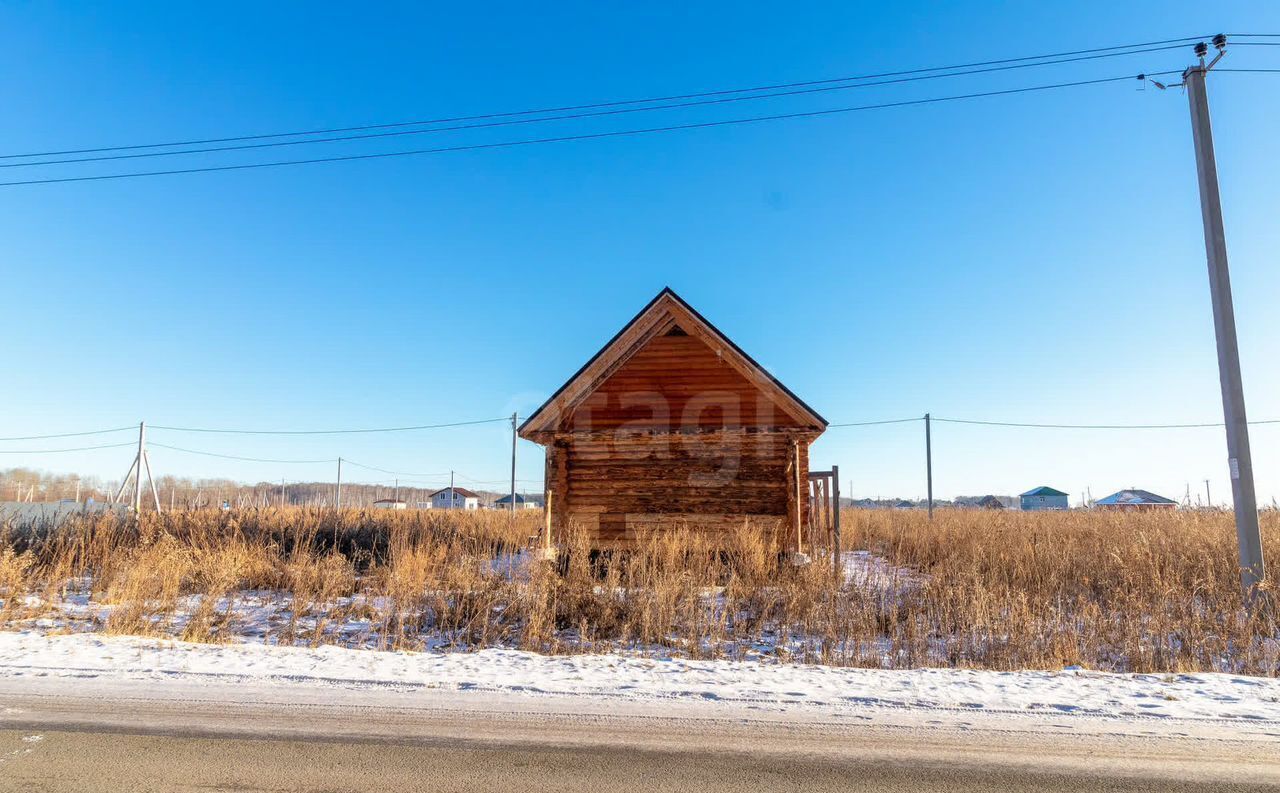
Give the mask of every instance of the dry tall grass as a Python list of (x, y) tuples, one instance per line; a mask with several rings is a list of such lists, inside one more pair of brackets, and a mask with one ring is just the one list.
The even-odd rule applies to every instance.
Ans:
[[(799, 568), (785, 564), (749, 525), (715, 548), (697, 534), (676, 531), (651, 539), (634, 553), (593, 558), (581, 536), (569, 536), (567, 562), (558, 566), (513, 561), (537, 529), (539, 514), (435, 512), (369, 512), (290, 508), (144, 515), (140, 523), (103, 516), (34, 534), (0, 530), (0, 628), (30, 627), (39, 618), (58, 620), (57, 603), (78, 590), (107, 615), (101, 624), (69, 623), (67, 627), (210, 641), (233, 641), (252, 633), (245, 602), (273, 601), (277, 618), (253, 638), (287, 644), (331, 643), (399, 649), (509, 647), (556, 653), (620, 650), (708, 657), (761, 657), (849, 665), (901, 667), (952, 665), (1001, 669), (1083, 667), (1136, 672), (1223, 671), (1275, 675), (1280, 667), (1280, 629), (1274, 609), (1242, 610), (1230, 513), (1014, 513), (942, 510), (932, 522), (912, 511), (845, 511), (845, 547), (867, 549), (882, 558), (834, 593), (830, 558)], [(1280, 560), (1280, 515), (1268, 511), (1262, 520), (1267, 558)]]

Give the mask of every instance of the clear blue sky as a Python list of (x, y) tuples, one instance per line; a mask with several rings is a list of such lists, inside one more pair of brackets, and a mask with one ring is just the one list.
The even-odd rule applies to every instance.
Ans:
[[(1219, 421), (1221, 412), (1187, 104), (1181, 92), (1142, 91), (1137, 82), (751, 126), (411, 158), (123, 181), (0, 189), (5, 379), (0, 436), (70, 431), (136, 423), (271, 429), (382, 426), (484, 418), (533, 409), (664, 285), (670, 285), (834, 423), (918, 415), (1023, 421), (1124, 423)], [(19, 4), (0, 10), (0, 70), (5, 88), (0, 152), (11, 153), (396, 121), (804, 80), (1154, 40), (1215, 32), (1280, 33), (1280, 9), (1273, 3), (1164, 3), (860, 5), (606, 4), (321, 10), (305, 3), (180, 10), (156, 4)], [(937, 426), (934, 434), (937, 495), (1017, 492), (1042, 484), (1098, 496), (1134, 484), (1177, 498), (1213, 479), (1216, 500), (1228, 494), (1221, 430), (1111, 433)], [(1278, 207), (1280, 77), (1220, 75), (1210, 85), (1250, 418), (1280, 418)], [(1190, 50), (737, 106), (285, 150), (285, 156), (382, 151), (851, 105), (1182, 68)], [(223, 453), (275, 458), (346, 457), (393, 470), (505, 477), (509, 431), (495, 425), (391, 436), (235, 437), (154, 433), (155, 441)], [(814, 465), (839, 464), (857, 496), (923, 496), (923, 428), (831, 429), (814, 449)], [(331, 479), (331, 467), (241, 463), (154, 449), (157, 473), (244, 479)], [(130, 461), (127, 448), (63, 455), (0, 455), (0, 464), (118, 477)], [(1252, 434), (1260, 497), (1280, 497), (1280, 425)], [(1223, 65), (1280, 67), (1280, 47), (1236, 47)], [(127, 435), (0, 444), (0, 448), (58, 448), (129, 439)], [(541, 478), (541, 450), (522, 442), (520, 478)], [(271, 151), (186, 161), (207, 164), (278, 159)], [(134, 170), (129, 162), (90, 166), (84, 173)]]

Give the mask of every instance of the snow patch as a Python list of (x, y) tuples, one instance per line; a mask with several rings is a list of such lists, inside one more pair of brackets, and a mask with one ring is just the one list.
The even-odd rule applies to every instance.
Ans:
[(98, 634), (44, 636), (31, 633), (0, 633), (0, 679), (62, 678), (188, 686), (245, 683), (278, 688), (284, 695), (292, 687), (392, 690), (410, 692), (436, 689), (495, 692), (532, 696), (611, 698), (637, 702), (688, 701), (849, 712), (874, 708), (1094, 716), (1124, 719), (1181, 719), (1280, 724), (1280, 680), (1228, 674), (1116, 674), (1076, 670), (999, 672), (958, 669), (883, 670), (734, 661), (636, 657), (616, 654), (547, 656), (516, 650), (487, 649), (472, 653), (428, 653), (355, 650), (331, 646), (307, 648), (250, 644), (215, 645)]

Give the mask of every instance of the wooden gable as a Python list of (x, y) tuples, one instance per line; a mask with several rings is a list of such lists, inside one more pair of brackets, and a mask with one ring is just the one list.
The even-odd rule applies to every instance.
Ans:
[(731, 428), (758, 429), (790, 429), (819, 434), (828, 423), (673, 292), (665, 287), (654, 299), (520, 427), (520, 436), (543, 442), (559, 433), (611, 432), (620, 429), (655, 432)]

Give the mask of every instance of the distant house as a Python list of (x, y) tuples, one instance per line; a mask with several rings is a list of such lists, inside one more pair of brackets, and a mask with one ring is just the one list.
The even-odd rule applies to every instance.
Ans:
[(373, 502), (374, 509), (382, 509), (403, 510), (408, 508), (407, 502), (398, 499), (380, 499)]
[(1047, 486), (1041, 486), (1023, 493), (1019, 497), (1020, 509), (1024, 511), (1065, 510), (1069, 509), (1068, 494)]
[(917, 508), (915, 504), (904, 499), (896, 502), (893, 506), (894, 509), (912, 509)]
[(1002, 510), (1006, 508), (1005, 504), (997, 497), (993, 495), (985, 495), (976, 502), (975, 506), (982, 509), (997, 510)]
[(474, 510), (479, 508), (480, 497), (477, 493), (461, 487), (452, 487), (439, 490), (431, 494), (431, 509), (459, 509)]
[[(516, 509), (538, 509), (544, 506), (543, 499), (540, 497), (523, 495), (518, 493), (514, 496)], [(495, 500), (493, 505), (495, 509), (506, 510), (510, 508), (512, 497), (509, 493)]]
[(1102, 509), (1121, 510), (1142, 510), (1171, 509), (1176, 508), (1178, 502), (1141, 489), (1132, 488), (1119, 491), (1095, 502), (1095, 506)]

